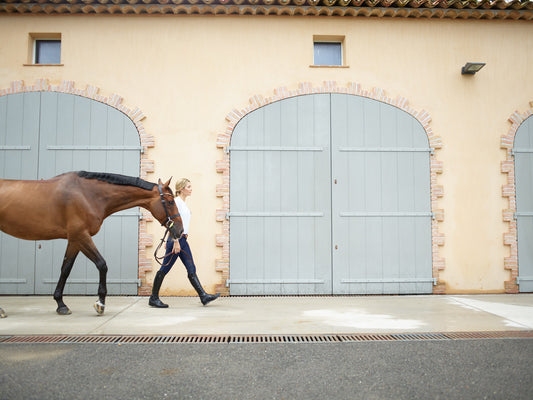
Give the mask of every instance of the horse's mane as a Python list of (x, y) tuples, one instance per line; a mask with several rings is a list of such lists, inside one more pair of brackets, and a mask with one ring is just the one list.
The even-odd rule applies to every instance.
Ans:
[(78, 171), (77, 174), (79, 177), (87, 179), (95, 179), (106, 182), (112, 184), (119, 185), (132, 186), (141, 188), (145, 190), (152, 190), (156, 184), (148, 182), (140, 178), (110, 173), (89, 172), (85, 171)]

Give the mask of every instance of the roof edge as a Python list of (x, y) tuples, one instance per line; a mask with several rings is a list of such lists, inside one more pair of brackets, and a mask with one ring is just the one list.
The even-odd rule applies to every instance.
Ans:
[(399, 18), (515, 20), (533, 20), (533, 1), (515, 0), (510, 1), (498, 0), (2, 0), (0, 4), (0, 14), (38, 14), (55, 15), (60, 14), (85, 15), (218, 15), (267, 16), (271, 15), (284, 16), (317, 16)]

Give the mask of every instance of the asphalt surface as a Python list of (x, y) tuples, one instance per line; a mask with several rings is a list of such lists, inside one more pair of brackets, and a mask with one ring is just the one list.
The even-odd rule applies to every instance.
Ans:
[(220, 399), (405, 399), (531, 399), (533, 394), (533, 339), (487, 339), (473, 340), (293, 344), (46, 344), (0, 344), (0, 400), (30, 399)]

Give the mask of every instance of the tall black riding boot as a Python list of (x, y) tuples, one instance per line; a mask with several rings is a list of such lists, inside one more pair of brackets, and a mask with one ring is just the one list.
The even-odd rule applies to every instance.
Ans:
[(162, 302), (159, 298), (159, 292), (160, 288), (165, 276), (166, 276), (166, 273), (160, 270), (161, 271), (158, 271), (153, 282), (152, 294), (151, 295), (149, 299), (149, 305), (154, 307), (161, 308), (168, 308), (168, 305)]
[(194, 274), (188, 274), (188, 277), (192, 285), (198, 294), (202, 303), (205, 307), (208, 303), (216, 299), (221, 295), (219, 294), (214, 295), (208, 294), (206, 293), (201, 285), (197, 276), (195, 272)]

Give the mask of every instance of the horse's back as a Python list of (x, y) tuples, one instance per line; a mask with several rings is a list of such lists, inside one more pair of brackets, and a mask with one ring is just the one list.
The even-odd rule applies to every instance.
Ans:
[(61, 210), (64, 206), (66, 181), (76, 179), (77, 175), (73, 173), (66, 173), (47, 180), (22, 180), (0, 179), (0, 230), (15, 237), (32, 240), (59, 238), (66, 237), (65, 229), (60, 218)]
[(77, 172), (67, 172), (45, 180), (45, 179), (36, 180), (28, 179), (0, 179), (0, 186), (7, 185), (5, 186), (14, 185), (23, 185), (21, 186), (48, 184), (56, 184), (63, 180), (71, 179), (79, 177)]
[[(47, 180), (24, 180), (4, 179), (0, 179), (0, 199), (4, 201), (9, 201), (11, 200), (23, 203), (43, 194), (48, 194), (61, 184), (61, 182), (72, 177), (73, 173), (66, 173)], [(39, 199), (40, 202), (46, 199)]]

